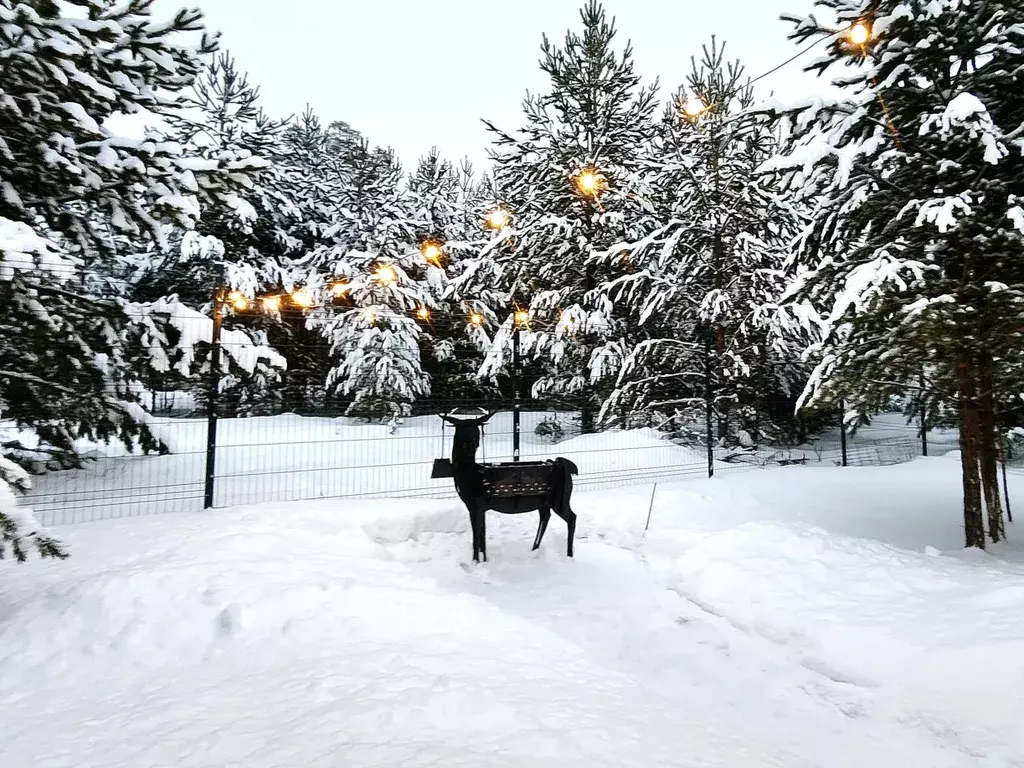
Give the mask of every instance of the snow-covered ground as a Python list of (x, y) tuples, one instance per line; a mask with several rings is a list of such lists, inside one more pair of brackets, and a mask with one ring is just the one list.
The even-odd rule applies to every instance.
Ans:
[[(319, 418), (290, 415), (222, 420), (218, 427), (215, 506), (228, 506), (261, 502), (363, 496), (411, 496), (444, 497), (452, 495), (451, 480), (430, 480), (432, 460), (451, 454), (451, 428), (442, 436), (440, 418), (427, 416), (408, 419), (392, 434), (387, 426), (361, 424), (345, 418)], [(54, 472), (37, 477), (28, 503), (45, 524), (52, 525), (112, 517), (202, 509), (206, 454), (206, 421), (202, 419), (153, 418), (151, 427), (172, 453), (164, 456), (127, 455), (122, 445), (79, 444), (81, 453), (98, 458), (80, 470)], [(580, 487), (599, 488), (671, 478), (705, 476), (708, 467), (703, 449), (675, 445), (651, 428), (573, 436), (568, 416), (558, 416), (569, 437), (555, 444), (534, 432), (538, 424), (552, 415), (543, 413), (523, 413), (522, 452), (525, 458), (544, 458), (562, 455), (574, 460), (581, 470)], [(848, 454), (852, 465), (896, 463), (920, 456), (920, 440), (898, 414), (885, 414), (850, 438)], [(720, 450), (719, 473), (785, 461), (838, 465), (840, 453), (838, 435), (828, 434), (801, 448), (763, 449), (739, 458), (736, 451)], [(487, 426), (479, 456), (481, 460), (510, 460), (512, 448), (511, 413), (498, 413)], [(956, 434), (936, 432), (929, 437), (933, 452), (940, 453), (955, 445)], [(18, 439), (31, 448), (35, 436), (0, 427), (0, 440)]]
[[(959, 465), (946, 457), (895, 466), (865, 468), (793, 467), (659, 486), (646, 534), (650, 486), (578, 493), (573, 504), (581, 519), (575, 561), (564, 558), (565, 526), (553, 519), (542, 551), (530, 553), (534, 516), (489, 517), (490, 564), (471, 567), (467, 513), (448, 499), (346, 500), (267, 504), (205, 513), (103, 521), (61, 528), (73, 556), (67, 563), (0, 564), (0, 767), (83, 768), (342, 766), (601, 767), (726, 766), (943, 768), (947, 766), (1024, 766), (1024, 552), (1002, 547), (989, 554), (961, 554)], [(1024, 498), (1024, 478), (1011, 477), (1012, 498)]]

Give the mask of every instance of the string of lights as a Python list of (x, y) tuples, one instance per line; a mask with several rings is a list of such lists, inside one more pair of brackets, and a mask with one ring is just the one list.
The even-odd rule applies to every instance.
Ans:
[[(484, 328), (490, 324), (484, 313), (453, 311), (423, 305), (404, 311), (378, 306), (363, 307), (342, 303), (318, 303), (312, 293), (301, 288), (290, 293), (276, 293), (258, 296), (252, 299), (239, 291), (227, 291), (218, 299), (219, 311), (223, 313), (229, 308), (236, 315), (247, 315), (254, 311), (284, 319), (291, 319), (315, 317), (317, 313), (357, 313), (370, 323), (376, 323), (382, 316), (408, 314), (424, 325), (436, 330), (462, 329), (468, 325)], [(512, 311), (511, 320), (515, 328), (525, 330), (550, 329), (565, 321), (564, 310), (560, 310), (556, 319), (545, 319), (525, 309), (519, 308)]]
[[(214, 293), (214, 314), (222, 316), (227, 308), (237, 314), (259, 310), (270, 315), (295, 315), (336, 306), (349, 311), (361, 308), (345, 304), (352, 284), (347, 280), (328, 275), (323, 277), (326, 288), (325, 298), (308, 286), (299, 286), (290, 291), (270, 291), (249, 295), (239, 290), (219, 287)], [(866, 56), (873, 36), (872, 26), (869, 20), (858, 20), (847, 28), (818, 39), (782, 63), (747, 81), (747, 86), (760, 81), (800, 58), (826, 39), (842, 34)], [(485, 314), (477, 311), (446, 313), (439, 308), (421, 304), (411, 311), (417, 319), (435, 326), (443, 316), (446, 323), (461, 318), (452, 325), (486, 326)], [(591, 164), (582, 168), (572, 179), (575, 190), (584, 199), (596, 204), (608, 188), (608, 180), (598, 167)], [(484, 215), (484, 227), (501, 234), (513, 224), (513, 213), (503, 205), (499, 205)], [(425, 238), (420, 244), (421, 255), (427, 264), (443, 269), (445, 241), (435, 238)], [(393, 266), (384, 261), (377, 265), (371, 279), (384, 288), (399, 282), (399, 274)], [(695, 95), (682, 105), (683, 114), (692, 121), (698, 120), (713, 106)], [(525, 328), (537, 320), (529, 311), (516, 307), (513, 311), (513, 322), (516, 328)], [(63, 271), (70, 275), (80, 275), (81, 266), (71, 263), (46, 265), (45, 271), (57, 274)], [(99, 276), (98, 280), (112, 284), (121, 283), (127, 288), (131, 282), (123, 278)], [(361, 309), (371, 321), (379, 310), (371, 306)], [(899, 140), (883, 100), (889, 127)], [(174, 277), (173, 270), (170, 275), (164, 272), (163, 277)]]
[[(840, 30), (823, 34), (792, 56), (781, 63), (753, 78), (749, 79), (743, 83), (742, 87), (747, 88), (784, 68), (802, 57), (825, 41), (839, 37), (845, 37), (854, 48), (859, 49), (862, 55), (868, 57), (868, 46), (874, 38), (872, 23), (867, 19), (861, 19)], [(698, 96), (694, 96), (683, 103), (682, 110), (685, 117), (692, 121), (696, 121), (718, 104), (706, 102)], [(730, 97), (735, 94), (731, 92), (724, 95)]]

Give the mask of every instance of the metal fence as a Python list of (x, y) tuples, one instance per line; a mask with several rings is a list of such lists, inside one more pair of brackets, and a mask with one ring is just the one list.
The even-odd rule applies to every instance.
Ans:
[[(452, 431), (436, 415), (426, 414), (401, 419), (394, 423), (374, 424), (343, 416), (308, 416), (284, 412), (273, 415), (221, 419), (218, 428), (212, 506), (221, 507), (265, 502), (354, 497), (447, 497), (453, 495), (451, 480), (430, 480), (432, 461), (450, 455)], [(107, 518), (204, 509), (207, 459), (207, 418), (194, 415), (155, 417), (150, 426), (171, 451), (164, 455), (128, 455), (112, 447), (96, 453), (82, 468), (45, 473), (35, 478), (34, 488), (25, 501), (48, 526)], [(678, 445), (650, 430), (610, 431), (580, 435), (578, 414), (564, 411), (525, 410), (522, 414), (522, 457), (526, 460), (566, 455), (581, 467), (580, 487), (594, 489), (675, 479), (707, 477), (708, 469), (704, 446)], [(797, 447), (769, 446), (745, 452), (715, 449), (715, 474), (752, 468), (796, 464), (841, 466), (841, 449), (838, 440), (824, 440)], [(909, 461), (921, 455), (921, 440), (911, 436), (849, 440), (846, 463), (852, 466), (883, 465)], [(512, 460), (512, 412), (502, 409), (485, 425), (479, 459), (489, 461)], [(948, 441), (931, 447), (934, 455), (956, 447)]]
[[(878, 436), (852, 434), (844, 446), (837, 435), (794, 446), (771, 445), (748, 449), (714, 448), (710, 458), (706, 446), (676, 442), (654, 429), (586, 431), (581, 402), (568, 399), (538, 401), (525, 396), (539, 371), (520, 363), (516, 376), (476, 391), (465, 370), (476, 365), (473, 350), (455, 345), (442, 370), (434, 370), (433, 396), (414, 400), (409, 416), (387, 420), (352, 413), (353, 395), (330, 393), (323, 387), (325, 369), (313, 370), (328, 355), (320, 342), (253, 336), (288, 354), (289, 371), (279, 380), (262, 379), (243, 338), (229, 332), (216, 344), (216, 334), (195, 345), (190, 375), (180, 366), (150, 379), (139, 400), (148, 412), (147, 426), (167, 451), (159, 455), (131, 452), (117, 444), (82, 444), (83, 467), (39, 473), (25, 502), (46, 525), (259, 503), (352, 497), (446, 497), (454, 494), (451, 480), (431, 480), (432, 460), (450, 455), (452, 430), (437, 416), (459, 406), (479, 406), (495, 413), (485, 427), (478, 460), (511, 461), (517, 430), (523, 460), (567, 456), (581, 468), (579, 487), (592, 489), (698, 477), (751, 468), (792, 464), (882, 465), (907, 461), (922, 454), (922, 442), (912, 426), (893, 424)], [(934, 454), (956, 446), (947, 434), (932, 442)], [(223, 357), (215, 378), (202, 365), (204, 357)], [(520, 410), (519, 429), (514, 429), (516, 404)], [(232, 367), (242, 364), (244, 376)]]
[[(436, 415), (423, 414), (388, 423), (370, 423), (344, 416), (310, 416), (285, 411), (274, 415), (219, 419), (212, 489), (214, 507), (274, 501), (353, 497), (451, 496), (453, 491), (451, 480), (430, 480), (432, 460), (450, 455), (452, 431)], [(166, 455), (129, 455), (112, 445), (95, 450), (82, 468), (38, 474), (26, 502), (47, 525), (134, 515), (200, 510), (205, 506), (208, 420), (199, 414), (153, 418), (150, 429), (170, 448)], [(703, 449), (675, 445), (645, 430), (579, 435), (577, 415), (569, 412), (525, 410), (521, 417), (521, 454), (524, 460), (565, 455), (581, 466), (581, 487), (604, 487), (673, 477), (707, 475)], [(512, 412), (502, 409), (486, 424), (478, 458), (487, 461), (512, 460)]]

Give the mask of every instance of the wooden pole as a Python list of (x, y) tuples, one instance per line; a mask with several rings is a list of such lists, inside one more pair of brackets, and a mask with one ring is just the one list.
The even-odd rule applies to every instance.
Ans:
[(922, 371), (919, 376), (920, 396), (919, 404), (921, 433), (922, 456), (927, 457), (928, 453), (927, 425), (926, 414), (925, 383), (924, 371)]
[(712, 332), (709, 326), (705, 331), (705, 382), (707, 459), (708, 477), (712, 478), (714, 474), (713, 418), (714, 412), (713, 401), (712, 366), (712, 355), (711, 351), (712, 337)]

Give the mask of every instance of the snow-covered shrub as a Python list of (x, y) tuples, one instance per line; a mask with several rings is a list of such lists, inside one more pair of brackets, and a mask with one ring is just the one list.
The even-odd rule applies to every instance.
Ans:
[(538, 423), (534, 430), (536, 435), (547, 439), (555, 443), (564, 437), (565, 431), (561, 424), (555, 418), (548, 418)]

